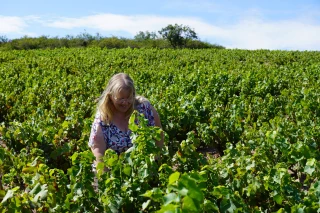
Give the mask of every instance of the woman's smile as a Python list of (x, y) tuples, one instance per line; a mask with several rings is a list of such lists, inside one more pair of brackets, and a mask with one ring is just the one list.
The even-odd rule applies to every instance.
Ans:
[(125, 112), (129, 109), (132, 104), (133, 100), (131, 92), (126, 90), (121, 90), (119, 93), (114, 96), (113, 97), (113, 102), (116, 110), (120, 112)]

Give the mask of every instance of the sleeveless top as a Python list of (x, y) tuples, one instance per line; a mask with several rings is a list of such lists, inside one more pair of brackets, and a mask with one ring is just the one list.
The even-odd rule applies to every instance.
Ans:
[[(122, 152), (126, 151), (128, 148), (132, 147), (132, 144), (130, 136), (131, 130), (129, 130), (126, 132), (121, 131), (117, 126), (112, 123), (108, 124), (105, 124), (100, 118), (100, 114), (101, 113), (97, 112), (94, 119), (91, 130), (89, 141), (88, 143), (89, 147), (90, 147), (94, 146), (94, 142), (96, 137), (97, 137), (97, 128), (100, 124), (104, 139), (105, 144), (106, 142), (106, 147), (107, 149), (111, 148), (119, 154)], [(154, 126), (155, 124), (154, 116), (151, 108), (151, 104), (148, 102), (143, 102), (136, 106), (136, 110), (140, 113), (142, 113), (148, 121), (148, 125), (150, 126)]]

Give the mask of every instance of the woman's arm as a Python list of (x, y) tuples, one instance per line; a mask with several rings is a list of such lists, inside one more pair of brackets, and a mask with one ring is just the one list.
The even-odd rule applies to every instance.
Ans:
[[(151, 105), (149, 106), (151, 106), (151, 110), (152, 110), (155, 122), (155, 126), (157, 126), (161, 128), (162, 130), (162, 127), (159, 115), (155, 108)], [(156, 145), (160, 148), (162, 148), (164, 144), (164, 136), (162, 131), (161, 133), (161, 139), (160, 141), (156, 141)]]
[(91, 149), (93, 153), (96, 158), (96, 160), (95, 164), (102, 162), (102, 159), (106, 150), (106, 144), (104, 140), (104, 136), (102, 132), (101, 126), (99, 125), (97, 125), (97, 128), (95, 134), (92, 136), (93, 144), (91, 147)]

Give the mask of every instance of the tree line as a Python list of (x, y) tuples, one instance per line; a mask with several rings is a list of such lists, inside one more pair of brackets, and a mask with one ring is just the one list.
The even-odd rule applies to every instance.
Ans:
[(89, 47), (112, 48), (179, 48), (202, 49), (212, 48), (223, 49), (224, 47), (220, 45), (202, 41), (198, 37), (196, 32), (188, 26), (178, 25), (179, 24), (172, 25), (170, 24), (157, 32), (141, 31), (136, 34), (133, 39), (113, 36), (109, 37), (104, 37), (98, 33), (94, 35), (85, 32), (75, 36), (68, 35), (64, 37), (51, 37), (47, 36), (33, 37), (25, 36), (21, 38), (11, 40), (4, 36), (0, 36), (0, 50), (18, 50), (41, 49), (67, 48), (80, 47)]

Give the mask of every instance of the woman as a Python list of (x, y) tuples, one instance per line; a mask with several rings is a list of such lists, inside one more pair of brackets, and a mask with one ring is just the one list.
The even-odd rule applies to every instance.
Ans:
[[(157, 126), (161, 128), (161, 124), (159, 116), (154, 107), (150, 104), (148, 100), (140, 96), (136, 96), (134, 84), (132, 79), (126, 74), (120, 73), (113, 76), (108, 83), (106, 88), (101, 96), (97, 107), (97, 111), (95, 117), (92, 127), (88, 145), (90, 146), (93, 153), (96, 158), (96, 163), (101, 162), (103, 156), (106, 150), (110, 148), (116, 151), (118, 154), (127, 150), (132, 144), (130, 137), (131, 132), (128, 128), (129, 119), (133, 111), (136, 110), (144, 115), (148, 120), (150, 126)], [(163, 147), (163, 140), (156, 142), (157, 147)]]

